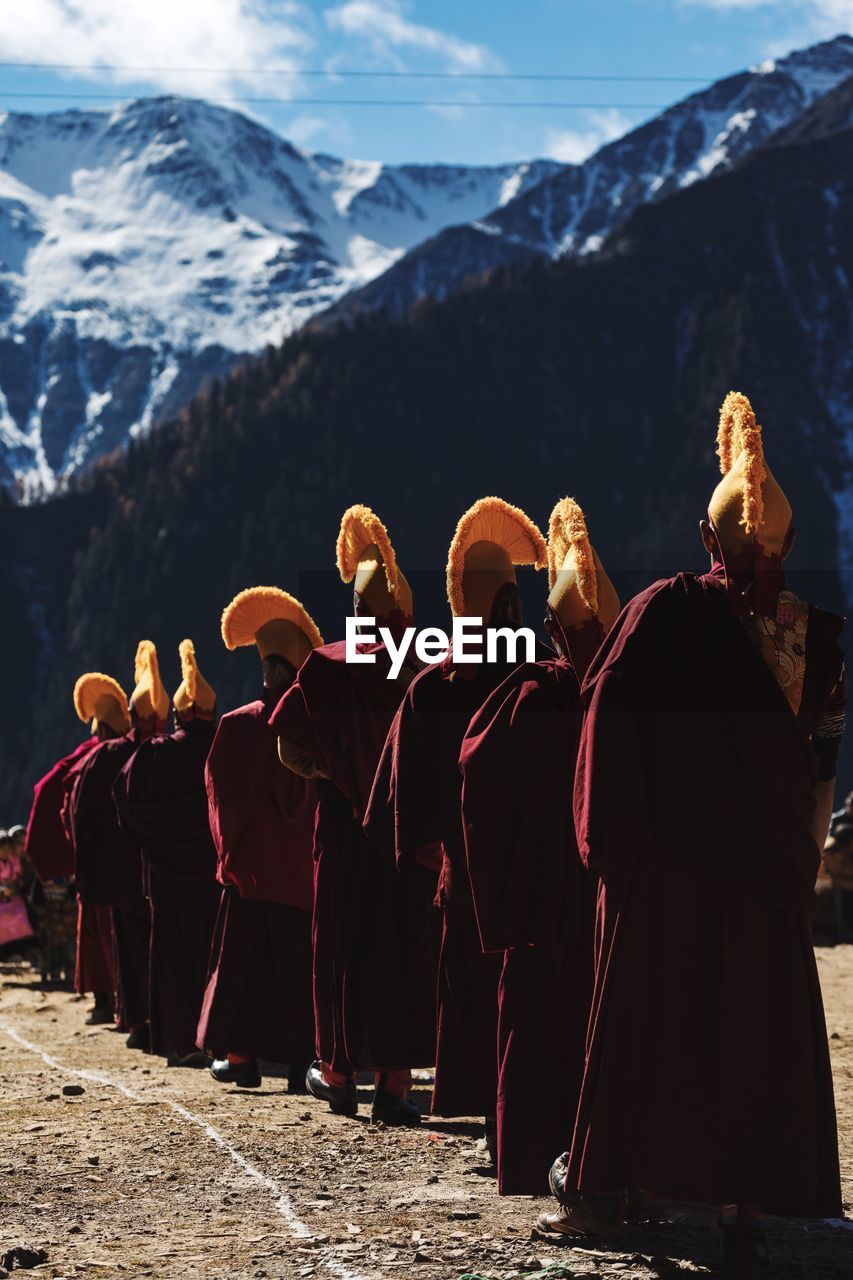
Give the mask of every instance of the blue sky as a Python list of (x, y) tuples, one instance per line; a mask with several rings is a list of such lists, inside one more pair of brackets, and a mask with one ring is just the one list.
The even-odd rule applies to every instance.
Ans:
[[(232, 103), (309, 149), (380, 160), (490, 162), (542, 155), (573, 161), (706, 82), (800, 46), (853, 29), (853, 0), (331, 0), (327, 3), (296, 0), (25, 0), (0, 6), (0, 62), (49, 63), (52, 67), (0, 67), (0, 109), (37, 111), (109, 105), (110, 100), (172, 91)], [(531, 81), (474, 77), (528, 74), (546, 75), (684, 77), (684, 82)], [(445, 106), (349, 105), (341, 99), (424, 100)], [(397, 73), (392, 76), (344, 76), (341, 72)], [(247, 98), (287, 98), (284, 103), (238, 101)], [(511, 106), (482, 106), (491, 99)]]

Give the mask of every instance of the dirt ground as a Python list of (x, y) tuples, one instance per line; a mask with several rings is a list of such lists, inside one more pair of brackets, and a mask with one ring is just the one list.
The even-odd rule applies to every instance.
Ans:
[[(160, 1060), (124, 1048), (124, 1038), (109, 1028), (84, 1028), (86, 1003), (63, 991), (44, 991), (31, 968), (13, 964), (0, 967), (0, 1254), (23, 1244), (47, 1255), (30, 1274), (48, 1277), (147, 1277), (219, 1279), (458, 1280), (463, 1276), (505, 1280), (509, 1277), (659, 1277), (713, 1273), (718, 1258), (713, 1212), (669, 1206), (665, 1221), (619, 1236), (616, 1247), (562, 1248), (531, 1236), (535, 1215), (553, 1201), (500, 1198), (476, 1148), (475, 1122), (426, 1120), (421, 1130), (399, 1131), (368, 1124), (370, 1089), (361, 1090), (361, 1119), (338, 1119), (311, 1098), (288, 1096), (282, 1075), (270, 1074), (259, 1091), (243, 1091), (216, 1085), (204, 1071), (166, 1069)], [(846, 1209), (853, 1213), (853, 946), (818, 952), (835, 1069)], [(853, 1276), (853, 1225), (771, 1221), (774, 1275), (815, 1280)], [(418, 1091), (426, 1108), (429, 1088), (426, 1080)]]

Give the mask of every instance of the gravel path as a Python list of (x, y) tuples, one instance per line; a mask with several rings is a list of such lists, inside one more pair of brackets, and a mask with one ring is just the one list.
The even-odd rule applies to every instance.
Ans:
[[(464, 1275), (506, 1280), (510, 1277), (661, 1277), (713, 1273), (717, 1255), (713, 1212), (671, 1206), (665, 1222), (618, 1237), (618, 1248), (561, 1248), (531, 1236), (531, 1225), (548, 1200), (498, 1199), (495, 1183), (476, 1150), (476, 1123), (428, 1120), (418, 1132), (369, 1126), (369, 1089), (361, 1090), (362, 1118), (353, 1122), (332, 1116), (312, 1099), (288, 1096), (282, 1075), (269, 1074), (257, 1092), (221, 1088), (203, 1071), (167, 1070), (160, 1060), (129, 1051), (113, 1029), (83, 1027), (86, 1004), (65, 992), (43, 991), (30, 968), (5, 964), (0, 971), (0, 1253), (26, 1246), (43, 1259), (30, 1272), (37, 1277), (154, 1277), (158, 1280), (300, 1280), (304, 1277), (344, 1280), (460, 1280)], [(848, 1214), (853, 1185), (853, 946), (819, 952), (834, 1060)], [(853, 1225), (773, 1221), (774, 1275), (815, 1280), (853, 1276)], [(418, 1091), (427, 1106), (428, 1081)]]

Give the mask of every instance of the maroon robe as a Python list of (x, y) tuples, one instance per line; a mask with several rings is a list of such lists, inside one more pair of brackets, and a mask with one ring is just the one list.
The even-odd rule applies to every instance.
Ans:
[(460, 746), (473, 714), (512, 668), (503, 664), (454, 665), (452, 656), (420, 673), (409, 687), (392, 724), (377, 771), (364, 826), (372, 840), (405, 867), (439, 845), (443, 854), (438, 897), (443, 913), (443, 934), (439, 965), (436, 1075), (432, 1111), (443, 1116), (495, 1115), (497, 1091), (497, 992), (501, 963), (499, 955), (482, 953), (465, 859), (461, 814)]
[(289, 1064), (309, 1061), (313, 1053), (314, 1025), (312, 997), (310, 918), (313, 901), (313, 837), (316, 797), (313, 786), (284, 768), (278, 759), (275, 734), (267, 722), (275, 703), (272, 695), (222, 716), (205, 768), (210, 826), (218, 858), (217, 878), (223, 888), (212, 944), (209, 970), (196, 1039), (199, 1047), (223, 1057), (228, 1051)]
[(384, 645), (365, 646), (362, 652), (375, 654), (376, 665), (347, 665), (343, 642), (312, 650), (269, 722), (277, 734), (307, 756), (323, 777), (316, 785), (319, 799), (315, 837), (315, 892), (313, 922), (314, 998), (318, 1057), (337, 1073), (433, 1066), (435, 1059), (436, 982), (440, 917), (433, 904), (437, 885), (436, 869), (416, 863), (398, 873), (390, 859), (366, 837), (362, 825), (377, 764), (394, 714), (415, 672), (405, 665), (396, 681), (387, 679), (390, 662)]
[(112, 925), (116, 1023), (122, 1027), (137, 1027), (148, 1020), (148, 951), (149, 919), (148, 906), (143, 889), (140, 849), (121, 830), (112, 791), (117, 776), (139, 744), (139, 733), (135, 728), (126, 735), (100, 743), (85, 758), (76, 774), (66, 805), (67, 822), (75, 851), (75, 879), (82, 904), (109, 907)]
[(214, 731), (213, 722), (199, 718), (179, 727), (170, 735), (154, 737), (142, 743), (117, 777), (114, 792), (122, 828), (141, 849), (151, 916), (149, 965), (151, 1052), (182, 1057), (194, 1051), (197, 1028), (206, 981), (212, 936), (221, 894), (216, 878), (217, 856), (210, 832), (204, 770)]
[(78, 898), (77, 935), (75, 973), (75, 990), (80, 994), (108, 995), (112, 1004), (117, 983), (115, 968), (111, 908), (92, 903), (86, 903)]
[[(74, 845), (63, 819), (67, 800), (83, 762), (98, 744), (98, 738), (92, 735), (60, 761), (35, 785), (33, 803), (28, 823), (26, 851), (41, 881), (74, 876)], [(75, 979), (75, 990), (79, 993), (112, 994), (115, 984), (112, 951), (112, 928), (109, 909), (78, 901)]]
[(613, 1194), (638, 1185), (673, 1200), (757, 1204), (774, 1213), (835, 1217), (841, 1212), (835, 1116), (825, 1023), (810, 931), (819, 853), (810, 829), (815, 804), (816, 758), (810, 740), (841, 670), (840, 621), (813, 608), (808, 627), (804, 694), (797, 717), (747, 634), (719, 578), (682, 575), (649, 588), (628, 605), (598, 655), (582, 688), (586, 714), (576, 773), (575, 815), (580, 854), (601, 876), (597, 929), (598, 949), (587, 1062), (566, 1183), (568, 1190)]
[(55, 764), (49, 772), (35, 784), (32, 805), (27, 826), (26, 853), (42, 882), (63, 878), (71, 878), (74, 873), (74, 849), (62, 820), (62, 812), (68, 778), (75, 768), (98, 744), (98, 738), (91, 736)]
[[(483, 951), (504, 953), (498, 995), (498, 1088), (497, 1123), (499, 1191), (506, 1195), (544, 1195), (549, 1167), (565, 1146), (565, 1136), (574, 1122), (583, 1070), (585, 1042), (591, 992), (595, 903), (594, 880), (581, 865), (574, 834), (571, 797), (581, 720), (578, 680), (571, 663), (559, 656), (520, 666), (492, 693), (471, 721), (459, 755), (463, 778), (462, 806), (468, 867)], [(536, 1083), (544, 1077), (550, 1082), (546, 1101)]]

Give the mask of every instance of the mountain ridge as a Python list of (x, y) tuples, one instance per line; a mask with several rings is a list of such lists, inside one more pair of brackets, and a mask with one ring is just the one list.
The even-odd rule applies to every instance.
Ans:
[(199, 101), (169, 97), (133, 101), (110, 112), (67, 112), (38, 116), (10, 113), (0, 119), (0, 481), (28, 501), (64, 484), (67, 477), (167, 419), (213, 378), (307, 323), (326, 325), (378, 307), (400, 315), (425, 296), (446, 297), (469, 279), (515, 263), (597, 251), (636, 208), (730, 167), (798, 120), (853, 70), (853, 38), (838, 37), (757, 69), (722, 79), (605, 147), (579, 166), (539, 160), (503, 166), (390, 166), (302, 151), (246, 116)]
[(400, 315), (426, 292), (440, 298), (452, 291), (452, 282), (512, 261), (527, 262), (595, 251), (635, 209), (732, 166), (785, 127), (853, 73), (853, 37), (843, 35), (788, 55), (769, 65), (723, 78), (692, 94), (615, 141), (607, 143), (585, 161), (546, 178), (499, 210), (465, 228), (451, 227), (439, 232), (429, 243), (417, 246), (373, 281), (343, 298), (322, 319), (331, 320), (380, 307)]
[(490, 166), (387, 166), (306, 153), (246, 116), (199, 101), (166, 96), (132, 101), (111, 111), (65, 111), (42, 116), (8, 113), (0, 120), (0, 442), (8, 480), (16, 476), (38, 479), (44, 487), (179, 409), (205, 379), (225, 372), (236, 359), (279, 341), (311, 315), (388, 265), (401, 252), (449, 221), (485, 212), (558, 166), (545, 160)]
[[(414, 588), (418, 626), (445, 622), (443, 558), (459, 512), (484, 493), (497, 492), (542, 522), (561, 493), (574, 492), (586, 511), (598, 550), (624, 599), (657, 577), (704, 564), (696, 526), (718, 477), (714, 439), (718, 406), (731, 387), (750, 394), (764, 429), (768, 459), (793, 503), (799, 538), (791, 564), (791, 584), (803, 597), (842, 613), (853, 599), (853, 390), (849, 377), (853, 267), (853, 128), (830, 127), (806, 140), (759, 149), (730, 171), (639, 208), (598, 254), (507, 268), (441, 302), (427, 301), (398, 320), (378, 312), (320, 332), (303, 329), (192, 401), (182, 416), (79, 479), (71, 493), (35, 508), (0, 507), (0, 537), (10, 553), (0, 569), (4, 606), (23, 623), (9, 630), (10, 657), (0, 672), (6, 728), (0, 742), (0, 805), (22, 805), (28, 783), (75, 739), (70, 690), (79, 671), (95, 666), (129, 679), (134, 645), (142, 633), (157, 640), (165, 673), (182, 636), (191, 634), (224, 709), (251, 696), (258, 675), (253, 655), (227, 655), (218, 636), (218, 613), (233, 593), (253, 582), (277, 582), (301, 596), (329, 638), (339, 635), (350, 598), (336, 576), (332, 557), (340, 513), (355, 500), (379, 510)], [(541, 580), (529, 574), (524, 586), (528, 619), (535, 624), (544, 603)]]

